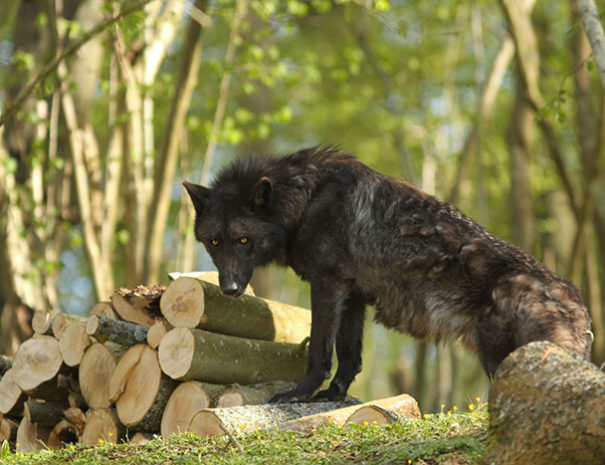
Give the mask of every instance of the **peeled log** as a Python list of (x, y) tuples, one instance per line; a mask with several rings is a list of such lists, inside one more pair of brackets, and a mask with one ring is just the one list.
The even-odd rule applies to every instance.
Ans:
[(180, 384), (172, 393), (164, 409), (161, 422), (161, 434), (165, 439), (172, 434), (181, 432), (188, 431), (192, 419), (195, 414), (201, 410), (210, 406), (210, 397), (200, 383), (196, 381), (189, 381)]
[(90, 338), (86, 331), (86, 327), (80, 323), (82, 322), (68, 321), (59, 340), (59, 344), (60, 350), (63, 360), (67, 366), (73, 367), (79, 365), (85, 350), (91, 343)]
[(350, 402), (321, 402), (314, 403), (267, 404), (205, 409), (197, 413), (192, 420), (189, 431), (202, 436), (222, 436), (228, 431), (233, 433), (242, 432), (252, 432), (258, 430), (272, 430), (289, 421), (297, 418), (339, 408), (350, 405)]
[(484, 463), (502, 465), (519, 465), (523, 464), (542, 465), (589, 465), (605, 463), (605, 374), (591, 364), (549, 342), (534, 342), (519, 348), (506, 358), (496, 371), (489, 395), (488, 451)]
[(35, 388), (44, 382), (54, 378), (58, 373), (63, 361), (60, 351), (59, 342), (54, 337), (41, 335), (35, 338), (30, 339), (21, 344), (15, 355), (13, 367), (13, 372), (17, 383), (22, 390), (27, 391)]
[(100, 439), (106, 442), (110, 442), (117, 443), (120, 439), (124, 437), (126, 429), (118, 420), (115, 410), (111, 409), (92, 409), (87, 412), (86, 423), (80, 438), (81, 442), (93, 445), (97, 444)]
[(95, 343), (88, 347), (85, 352), (79, 367), (78, 374), (81, 393), (88, 406), (93, 409), (108, 408), (112, 403), (109, 398), (109, 384), (111, 377), (116, 365), (116, 359), (110, 350), (103, 343)]
[(160, 306), (162, 313), (168, 322), (174, 326), (197, 327), (208, 331), (240, 337), (280, 342), (300, 343), (310, 335), (311, 314), (309, 310), (244, 294), (237, 299), (223, 294), (218, 286), (204, 281), (182, 276), (170, 284), (162, 296)]
[(91, 315), (88, 319), (86, 326), (86, 333), (101, 342), (110, 341), (126, 346), (131, 346), (137, 344), (141, 344), (146, 342), (148, 328), (144, 326), (131, 322), (113, 319), (100, 315)]
[[(388, 423), (392, 423), (400, 417), (404, 417), (412, 419), (420, 419), (420, 413), (417, 401), (411, 396), (407, 394), (402, 394), (397, 396), (372, 401), (359, 405), (354, 405), (341, 408), (341, 409), (322, 412), (312, 415), (292, 420), (280, 426), (280, 429), (311, 432), (321, 425), (329, 423), (339, 425), (344, 425), (347, 421), (364, 424), (365, 421), (374, 420), (378, 421), (382, 418), (382, 424)], [(376, 415), (376, 412), (381, 412), (383, 415)]]
[(174, 389), (176, 384), (174, 381), (163, 375), (158, 362), (157, 352), (144, 343), (129, 348), (118, 362), (110, 380), (109, 390), (110, 400), (115, 400), (118, 418), (124, 425), (129, 427), (136, 426), (136, 429), (147, 431), (157, 431), (160, 427), (162, 413), (170, 395)]
[(306, 350), (302, 345), (255, 340), (213, 333), (197, 329), (178, 327), (168, 332), (161, 341), (159, 348), (159, 360), (162, 371), (172, 378), (180, 380), (195, 380), (221, 384), (231, 383), (250, 384), (273, 380), (298, 381), (304, 376), (307, 358)]

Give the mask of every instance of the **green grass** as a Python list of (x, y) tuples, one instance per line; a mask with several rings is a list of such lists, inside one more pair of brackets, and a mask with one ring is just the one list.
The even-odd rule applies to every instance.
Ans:
[(235, 441), (225, 437), (209, 439), (186, 433), (173, 436), (165, 440), (155, 439), (142, 446), (136, 446), (125, 443), (120, 444), (100, 443), (93, 447), (77, 444), (55, 451), (45, 450), (33, 453), (11, 453), (5, 448), (0, 455), (0, 463), (29, 465), (94, 464), (229, 464), (286, 464), (290, 465), (315, 464), (455, 464), (464, 465), (477, 463), (484, 450), (487, 416), (485, 405), (472, 406), (471, 411), (463, 413), (451, 412), (429, 415), (418, 421), (406, 421), (399, 424), (384, 426), (373, 425), (342, 427), (328, 425), (311, 434), (288, 432), (259, 432), (238, 436)]

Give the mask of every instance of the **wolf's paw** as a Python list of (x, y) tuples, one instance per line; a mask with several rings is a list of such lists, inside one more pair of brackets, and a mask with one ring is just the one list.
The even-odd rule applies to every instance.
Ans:
[(307, 402), (312, 399), (310, 394), (301, 393), (295, 390), (289, 391), (282, 393), (277, 394), (270, 399), (268, 403), (282, 403), (303, 402)]

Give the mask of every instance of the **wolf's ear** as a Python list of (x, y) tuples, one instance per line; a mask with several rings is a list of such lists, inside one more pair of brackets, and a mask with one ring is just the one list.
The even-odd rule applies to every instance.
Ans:
[(203, 186), (191, 183), (184, 181), (183, 185), (187, 191), (191, 199), (195, 209), (197, 213), (201, 213), (204, 209), (208, 201), (209, 195), (209, 189)]
[(272, 191), (272, 184), (271, 180), (267, 177), (263, 176), (259, 180), (254, 188), (253, 201), (255, 205), (261, 207), (269, 205), (271, 201)]

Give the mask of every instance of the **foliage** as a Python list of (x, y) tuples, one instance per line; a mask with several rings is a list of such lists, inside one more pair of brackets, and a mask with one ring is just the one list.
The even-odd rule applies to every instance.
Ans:
[(212, 464), (284, 464), (288, 463), (305, 464), (333, 464), (366, 463), (385, 464), (452, 463), (464, 465), (477, 463), (483, 451), (487, 424), (486, 404), (472, 405), (473, 410), (463, 413), (442, 412), (434, 415), (426, 415), (423, 420), (415, 421), (410, 420), (389, 426), (366, 425), (355, 425), (345, 428), (337, 426), (326, 425), (313, 434), (290, 432), (259, 432), (238, 436), (235, 442), (226, 437), (214, 439), (200, 437), (187, 433), (175, 435), (166, 440), (155, 439), (142, 446), (123, 444), (118, 445), (103, 442), (93, 447), (80, 444), (70, 445), (60, 451), (43, 451), (35, 453), (7, 454), (4, 463), (17, 465), (44, 464), (103, 464), (107, 463), (144, 464), (168, 463), (181, 464), (205, 463)]

